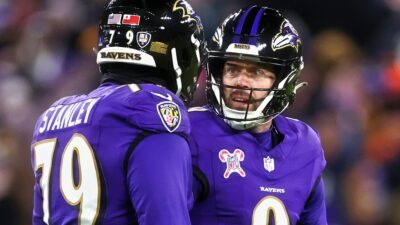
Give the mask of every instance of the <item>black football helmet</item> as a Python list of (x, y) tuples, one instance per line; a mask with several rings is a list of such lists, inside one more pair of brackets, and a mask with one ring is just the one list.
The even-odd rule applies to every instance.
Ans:
[(110, 64), (115, 65), (125, 64), (155, 68), (163, 72), (154, 74), (154, 76), (158, 76), (167, 82), (167, 88), (174, 92), (188, 102), (192, 97), (197, 79), (204, 45), (203, 27), (200, 19), (189, 4), (184, 0), (111, 0), (106, 6), (101, 20), (99, 26), (99, 39), (97, 53), (97, 64), (99, 64), (100, 71), (105, 72)]
[[(301, 41), (296, 30), (287, 19), (276, 10), (266, 7), (262, 7), (254, 5), (240, 10), (228, 16), (222, 24), (218, 27), (207, 48), (207, 81), (206, 88), (208, 103), (215, 113), (225, 119), (226, 122), (236, 129), (248, 129), (269, 121), (281, 113), (293, 102), (297, 89), (305, 83), (298, 84), (298, 78), (300, 73), (303, 68), (303, 61), (301, 53)], [(264, 65), (273, 66), (275, 72), (276, 78), (272, 88), (265, 89), (259, 88), (241, 88), (250, 92), (248, 102), (252, 102), (251, 95), (251, 91), (266, 91), (268, 94), (262, 101), (258, 108), (254, 111), (244, 110), (237, 110), (227, 107), (224, 101), (223, 93), (223, 88), (241, 89), (238, 87), (234, 87), (222, 84), (222, 77), (224, 63), (228, 60), (239, 60)]]

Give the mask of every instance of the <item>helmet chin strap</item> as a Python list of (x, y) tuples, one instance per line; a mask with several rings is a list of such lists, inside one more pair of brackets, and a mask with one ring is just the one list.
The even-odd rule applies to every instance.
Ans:
[(234, 129), (239, 130), (247, 130), (269, 123), (272, 119), (276, 117), (277, 116), (272, 116), (274, 117), (265, 118), (257, 120), (251, 121), (237, 121), (225, 119), (224, 120), (228, 125)]
[[(247, 111), (233, 109), (226, 106), (225, 101), (221, 98), (216, 97), (218, 102), (222, 109), (223, 113), (225, 117), (232, 118), (230, 119), (224, 119), (225, 122), (233, 128), (239, 130), (246, 130), (260, 125), (264, 123), (267, 123), (266, 118), (255, 119), (264, 116), (263, 112), (262, 112), (264, 108), (273, 97), (273, 92), (271, 92), (263, 101), (257, 109), (256, 111)], [(215, 96), (221, 96), (220, 90), (218, 86), (213, 84), (216, 84), (215, 80), (213, 76), (211, 76), (212, 83), (212, 89)], [(233, 119), (244, 120), (245, 118), (250, 120), (248, 121), (237, 121)]]
[(308, 85), (308, 83), (306, 82), (302, 82), (298, 84), (297, 84), (294, 89), (294, 93), (297, 93), (297, 90)]
[[(265, 120), (267, 119), (263, 118), (261, 119), (254, 120), (248, 121), (238, 121), (230, 119), (224, 119), (225, 122), (233, 128), (239, 130), (246, 130), (260, 125), (266, 122)], [(242, 119), (246, 116), (246, 112), (244, 111), (232, 109), (223, 104), (222, 106), (223, 108), (224, 114), (226, 117), (233, 118)], [(257, 113), (256, 111), (251, 111), (247, 112), (247, 118), (255, 118), (265, 116), (261, 113)]]

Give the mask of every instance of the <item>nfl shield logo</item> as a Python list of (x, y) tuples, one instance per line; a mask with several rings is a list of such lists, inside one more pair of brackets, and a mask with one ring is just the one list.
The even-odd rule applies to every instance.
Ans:
[(146, 32), (138, 32), (137, 35), (136, 40), (137, 38), (137, 44), (142, 48), (146, 47), (149, 43), (151, 39), (151, 34), (150, 34)]
[(274, 159), (269, 157), (268, 155), (268, 157), (263, 159), (264, 161), (264, 168), (269, 172), (273, 171), (275, 169), (274, 166)]
[(179, 126), (181, 121), (181, 117), (180, 110), (177, 104), (173, 102), (167, 101), (163, 101), (165, 102), (160, 102), (157, 106), (157, 110), (160, 118), (165, 128), (170, 132), (174, 132)]

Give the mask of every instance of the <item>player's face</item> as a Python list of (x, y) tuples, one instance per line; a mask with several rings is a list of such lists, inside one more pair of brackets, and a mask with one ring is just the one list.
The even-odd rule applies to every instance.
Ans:
[(225, 62), (222, 79), (224, 85), (227, 85), (239, 88), (238, 89), (234, 88), (224, 87), (224, 100), (227, 106), (230, 108), (238, 110), (245, 110), (252, 111), (256, 110), (268, 93), (267, 91), (254, 91), (239, 89), (242, 88), (271, 88), (276, 78), (272, 68), (263, 66), (249, 62), (229, 60), (230, 61)]

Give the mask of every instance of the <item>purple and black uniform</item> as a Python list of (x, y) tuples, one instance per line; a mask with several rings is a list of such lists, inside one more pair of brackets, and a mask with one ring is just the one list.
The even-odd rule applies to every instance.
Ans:
[(87, 95), (66, 97), (56, 102), (40, 116), (35, 127), (32, 145), (32, 164), (35, 175), (33, 221), (34, 225), (50, 224), (65, 225), (90, 225), (94, 224), (115, 225), (129, 225), (133, 224), (148, 225), (190, 225), (188, 210), (193, 202), (191, 189), (192, 179), (190, 151), (186, 136), (190, 130), (190, 126), (186, 109), (180, 99), (166, 89), (151, 84), (135, 85), (119, 85), (112, 83), (105, 83)]
[[(257, 134), (252, 134), (246, 131), (234, 130), (220, 118), (210, 111), (203, 108), (195, 108), (190, 110), (189, 116), (193, 128), (191, 132), (191, 141), (192, 161), (207, 177), (209, 184), (209, 193), (206, 199), (195, 205), (191, 212), (192, 224), (197, 225), (286, 225), (303, 224), (326, 225), (326, 217), (324, 195), (324, 187), (321, 174), (326, 164), (318, 135), (306, 124), (297, 120), (279, 116), (274, 119), (274, 128), (265, 133)], [(281, 139), (280, 143), (273, 146), (274, 136), (270, 132), (279, 132)], [(198, 193), (199, 185), (194, 185), (194, 193)]]

